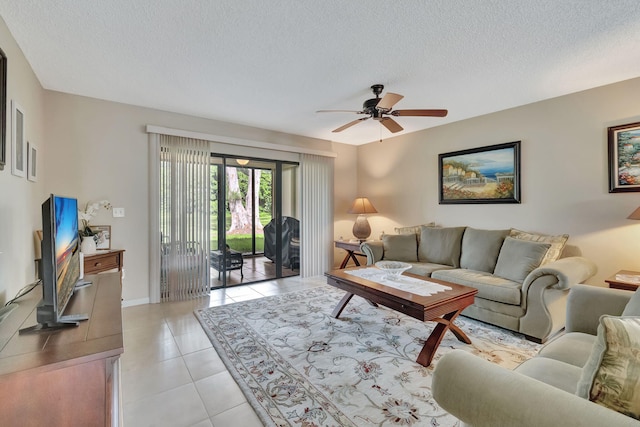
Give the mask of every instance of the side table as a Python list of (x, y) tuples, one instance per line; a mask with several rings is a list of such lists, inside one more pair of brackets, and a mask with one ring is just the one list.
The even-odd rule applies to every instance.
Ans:
[(610, 288), (627, 290), (632, 291), (636, 291), (640, 285), (640, 272), (636, 271), (626, 270), (620, 270), (616, 274), (604, 280), (609, 284)]
[(343, 249), (348, 252), (341, 264), (339, 268), (344, 269), (347, 265), (350, 259), (352, 259), (356, 266), (360, 266), (360, 263), (356, 256), (366, 257), (366, 255), (360, 252), (360, 242), (335, 241), (335, 247)]

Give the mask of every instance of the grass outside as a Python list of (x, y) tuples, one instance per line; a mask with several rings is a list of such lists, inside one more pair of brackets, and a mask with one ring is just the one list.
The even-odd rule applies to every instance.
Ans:
[[(227, 235), (226, 241), (230, 248), (233, 250), (244, 253), (252, 253), (252, 238), (251, 234), (235, 234), (233, 235)], [(256, 252), (264, 252), (264, 239), (263, 235), (259, 234), (256, 237)], [(272, 217), (270, 212), (260, 212), (260, 221), (263, 226), (267, 225), (270, 221)], [(218, 242), (217, 238), (211, 240), (211, 249), (213, 250), (218, 247)], [(229, 227), (231, 223), (231, 214), (227, 210), (226, 215), (226, 219), (227, 227)], [(217, 236), (217, 227), (211, 230), (212, 236)], [(212, 221), (211, 224), (217, 224), (217, 221)]]
[[(226, 242), (232, 250), (238, 251), (244, 253), (250, 253), (252, 250), (252, 237), (249, 233), (244, 235), (231, 235), (227, 236)], [(256, 235), (256, 252), (264, 252), (264, 239), (263, 235)], [(217, 239), (211, 241), (211, 248), (218, 248), (218, 243)]]

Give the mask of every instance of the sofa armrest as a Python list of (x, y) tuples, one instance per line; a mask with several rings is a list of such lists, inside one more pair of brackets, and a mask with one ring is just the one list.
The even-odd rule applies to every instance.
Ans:
[(365, 242), (361, 243), (360, 248), (361, 252), (367, 256), (367, 265), (371, 265), (383, 258), (384, 250), (382, 241), (372, 241), (370, 242)]
[(544, 343), (548, 337), (564, 327), (566, 319), (566, 299), (571, 287), (586, 280), (594, 275), (597, 270), (596, 265), (591, 261), (582, 257), (567, 257), (534, 269), (525, 279), (522, 288), (523, 301), (522, 306), (527, 312), (520, 320), (519, 331), (533, 339)]
[(555, 276), (557, 282), (553, 285), (555, 289), (568, 289), (573, 285), (583, 282), (596, 274), (597, 270), (595, 263), (588, 259), (583, 257), (570, 257), (566, 258), (562, 258), (534, 269), (525, 279), (523, 283), (523, 290), (526, 295), (527, 288), (540, 277), (547, 275)]
[(469, 425), (479, 427), (511, 427), (515, 426), (556, 427), (560, 425), (574, 427), (607, 426), (640, 426), (640, 422), (624, 415), (516, 372), (501, 367), (461, 350), (455, 350), (440, 358), (434, 372), (432, 386), (433, 395), (438, 404), (445, 410)]
[(571, 288), (568, 298), (566, 323), (565, 327), (567, 332), (581, 332), (596, 335), (600, 316), (604, 314), (615, 315), (621, 315), (627, 303), (630, 299), (633, 293), (628, 291), (608, 288), (585, 285), (576, 285)]

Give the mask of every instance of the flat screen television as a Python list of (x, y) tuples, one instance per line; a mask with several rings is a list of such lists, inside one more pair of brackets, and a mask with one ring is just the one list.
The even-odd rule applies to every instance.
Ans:
[(80, 280), (80, 259), (78, 221), (78, 208), (77, 199), (52, 195), (42, 203), (42, 225), (43, 229), (42, 252), (42, 257), (40, 265), (40, 275), (42, 282), (43, 297), (37, 309), (37, 326), (20, 331), (24, 332), (79, 325), (79, 321), (88, 319), (87, 314), (63, 314), (75, 289), (91, 283)]

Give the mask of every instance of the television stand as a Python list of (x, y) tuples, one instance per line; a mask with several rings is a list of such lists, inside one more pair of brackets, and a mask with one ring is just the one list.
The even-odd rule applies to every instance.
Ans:
[(68, 311), (74, 313), (89, 313), (89, 319), (76, 327), (44, 331), (36, 336), (15, 333), (22, 327), (32, 324), (41, 295), (33, 292), (20, 298), (18, 306), (9, 317), (0, 324), (0, 337), (7, 337), (0, 344), (0, 418), (2, 425), (53, 425), (103, 426), (122, 425), (120, 387), (120, 357), (123, 351), (120, 272), (99, 274), (92, 277), (93, 285), (76, 294), (69, 303)]
[(36, 325), (29, 327), (21, 329), (18, 331), (20, 335), (25, 334), (43, 332), (53, 332), (57, 330), (69, 327), (75, 327), (80, 325), (80, 321), (89, 320), (89, 315), (85, 313), (81, 314), (73, 314), (65, 315), (60, 317), (57, 322), (50, 322), (40, 323)]

